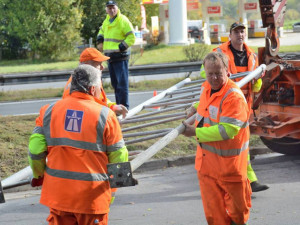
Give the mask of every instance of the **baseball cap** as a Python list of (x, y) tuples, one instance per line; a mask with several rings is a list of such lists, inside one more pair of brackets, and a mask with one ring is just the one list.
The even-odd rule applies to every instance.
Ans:
[(231, 32), (231, 31), (239, 27), (241, 27), (245, 29), (246, 28), (244, 24), (237, 22), (236, 22), (232, 24), (230, 28), (230, 34)]
[(80, 58), (80, 62), (91, 61), (89, 60), (100, 62), (106, 61), (107, 60), (111, 58), (109, 57), (108, 57), (102, 54), (101, 52), (94, 48), (87, 48), (81, 53)]
[(107, 2), (106, 5), (107, 6), (112, 5), (116, 5), (117, 7), (117, 3), (115, 1), (111, 0)]

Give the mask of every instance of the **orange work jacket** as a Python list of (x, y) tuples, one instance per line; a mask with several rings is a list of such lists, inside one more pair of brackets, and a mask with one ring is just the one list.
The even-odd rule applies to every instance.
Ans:
[(114, 113), (107, 107), (101, 105), (95, 97), (79, 92), (74, 92), (69, 96), (53, 104), (44, 106), (40, 111), (40, 115), (37, 119), (36, 124), (42, 128), (47, 144), (47, 162), (45, 170), (40, 202), (48, 207), (63, 211), (87, 214), (103, 214), (108, 213), (111, 197), (111, 192), (107, 172), (108, 156), (108, 152), (116, 151), (124, 146), (124, 142), (119, 124)]
[[(222, 52), (226, 55), (228, 56), (228, 70), (231, 74), (235, 74), (243, 72), (251, 71), (255, 70), (258, 66), (258, 59), (254, 51), (248, 46), (244, 43), (244, 48), (246, 49), (248, 61), (248, 66), (243, 67), (239, 66), (236, 66), (234, 60), (234, 56), (229, 46), (231, 42), (227, 41), (218, 47), (212, 50)], [(248, 103), (249, 108), (253, 107), (252, 106), (252, 93), (252, 85), (250, 81), (249, 83), (245, 85), (241, 88), (245, 96)], [(234, 79), (235, 83), (243, 78), (238, 78)]]
[(228, 79), (227, 80), (226, 84), (217, 92), (210, 96), (211, 88), (207, 81), (203, 82), (199, 103), (197, 110), (195, 125), (197, 127), (200, 122), (200, 127), (209, 127), (213, 125), (218, 125), (221, 135), (224, 128), (219, 122), (233, 124), (240, 127), (239, 133), (232, 139), (225, 135), (221, 137), (225, 140), (219, 141), (205, 142), (197, 144), (197, 150), (195, 163), (195, 167), (201, 174), (209, 176), (222, 181), (235, 182), (245, 180), (247, 179), (247, 159), (249, 148), (249, 140), (250, 134), (248, 121), (249, 117), (249, 110), (244, 95), (232, 80)]

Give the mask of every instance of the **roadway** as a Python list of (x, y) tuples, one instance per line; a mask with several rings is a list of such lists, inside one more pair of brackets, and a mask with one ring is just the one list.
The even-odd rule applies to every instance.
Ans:
[[(139, 183), (136, 187), (119, 188), (116, 199), (112, 206), (109, 218), (110, 224), (117, 225), (185, 225), (206, 224), (198, 185), (197, 176), (192, 165), (187, 165), (155, 170), (150, 170), (134, 174), (134, 177), (138, 179)], [(287, 156), (276, 153), (258, 155), (252, 162), (258, 177), (262, 182), (266, 183), (271, 187), (266, 191), (252, 194), (252, 206), (249, 224), (254, 225), (267, 225), (271, 224), (278, 225), (294, 225), (299, 224), (300, 206), (300, 156)], [(40, 190), (35, 190), (26, 192), (5, 194), (7, 202), (0, 205), (0, 225), (14, 224), (15, 225), (46, 225), (45, 220), (48, 214), (48, 208), (39, 204)]]

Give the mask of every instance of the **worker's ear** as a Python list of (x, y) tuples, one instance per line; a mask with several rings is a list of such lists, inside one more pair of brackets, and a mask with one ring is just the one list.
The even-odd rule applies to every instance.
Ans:
[(95, 96), (96, 90), (95, 86), (91, 86), (89, 89), (89, 94), (93, 96)]

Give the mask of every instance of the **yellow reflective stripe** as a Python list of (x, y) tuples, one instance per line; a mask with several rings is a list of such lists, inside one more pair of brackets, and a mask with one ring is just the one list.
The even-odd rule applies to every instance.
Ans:
[(108, 181), (108, 175), (104, 173), (87, 173), (68, 171), (64, 170), (52, 169), (46, 166), (46, 173), (54, 177), (67, 179), (85, 181)]
[(224, 126), (221, 124), (218, 125), (219, 132), (223, 139), (223, 140), (227, 140), (230, 139), (230, 138), (227, 133)]
[(223, 157), (230, 156), (236, 156), (242, 154), (240, 153), (248, 149), (249, 145), (249, 141), (248, 141), (246, 142), (245, 142), (241, 149), (227, 149), (229, 150), (222, 149), (218, 149), (212, 146), (208, 145), (204, 143), (201, 143), (201, 148), (218, 155), (221, 156), (225, 156)]
[(31, 150), (28, 150), (28, 156), (33, 160), (38, 160), (45, 159), (47, 155), (47, 152), (43, 152), (38, 154), (33, 154), (29, 151)]

